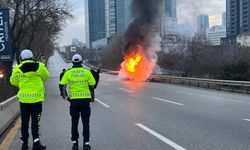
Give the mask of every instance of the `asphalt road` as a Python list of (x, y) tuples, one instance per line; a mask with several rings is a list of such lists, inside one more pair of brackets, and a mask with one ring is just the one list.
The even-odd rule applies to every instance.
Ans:
[[(92, 109), (91, 120), (91, 140), (92, 150), (186, 150), (250, 150), (250, 98), (248, 95), (191, 87), (167, 84), (142, 82), (122, 81), (116, 76), (105, 74), (101, 74), (101, 80), (96, 92), (96, 102), (91, 105)], [(63, 68), (67, 68), (71, 65), (65, 63), (56, 52), (50, 60), (48, 66), (52, 77), (46, 81), (46, 92), (47, 98), (44, 103), (43, 112), (41, 123), (41, 140), (46, 145), (48, 150), (71, 150), (69, 104), (60, 97), (58, 88), (59, 74)], [(21, 143), (19, 139), (20, 132), (16, 137), (11, 146), (10, 150), (16, 150), (20, 149)], [(82, 147), (82, 141), (79, 146)], [(79, 129), (81, 131), (81, 123)]]

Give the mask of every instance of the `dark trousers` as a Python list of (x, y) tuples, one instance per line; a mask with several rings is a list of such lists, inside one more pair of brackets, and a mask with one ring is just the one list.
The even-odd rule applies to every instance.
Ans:
[(60, 96), (63, 96), (62, 89), (63, 89), (63, 85), (60, 84), (59, 87), (60, 92)]
[(92, 88), (90, 89), (91, 95), (91, 102), (94, 102), (95, 98), (95, 91), (94, 90), (96, 89)]
[(31, 127), (33, 140), (39, 138), (40, 133), (39, 132), (39, 122), (41, 117), (42, 109), (42, 103), (40, 102), (31, 104), (24, 103), (20, 103), (21, 117), (21, 135), (22, 135), (21, 139), (24, 143), (28, 143), (29, 134), (28, 129), (29, 131), (29, 121), (31, 116)]
[(71, 105), (70, 106), (70, 112), (72, 124), (71, 131), (72, 136), (71, 139), (73, 141), (78, 141), (79, 136), (78, 129), (78, 124), (80, 116), (81, 116), (83, 127), (83, 131), (84, 143), (87, 142), (89, 142), (90, 131), (89, 130), (89, 123), (91, 111), (90, 106), (90, 100), (92, 99), (76, 99), (74, 100), (70, 100)]

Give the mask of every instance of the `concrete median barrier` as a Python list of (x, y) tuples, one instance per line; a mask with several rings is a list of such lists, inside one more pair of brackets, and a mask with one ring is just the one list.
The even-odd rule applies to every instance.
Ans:
[(0, 104), (0, 138), (4, 132), (5, 131), (7, 130), (10, 125), (20, 113), (19, 102), (15, 95), (14, 97), (12, 97), (5, 101), (1, 103)]

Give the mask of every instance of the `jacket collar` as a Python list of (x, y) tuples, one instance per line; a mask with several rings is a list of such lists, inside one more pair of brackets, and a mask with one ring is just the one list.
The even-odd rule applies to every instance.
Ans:
[(78, 68), (83, 67), (81, 64), (73, 64), (72, 68)]
[(29, 62), (36, 62), (34, 60), (30, 59), (25, 59), (27, 60), (23, 60), (21, 63), (21, 64)]

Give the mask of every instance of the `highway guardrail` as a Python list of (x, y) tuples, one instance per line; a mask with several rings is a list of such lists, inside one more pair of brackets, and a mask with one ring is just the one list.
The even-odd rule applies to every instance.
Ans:
[[(235, 92), (246, 93), (250, 94), (250, 82), (248, 81), (242, 81), (224, 80), (209, 79), (197, 78), (180, 77), (161, 75), (151, 75), (148, 79), (148, 81), (165, 83), (180, 84), (184, 85), (201, 87), (227, 91)], [(110, 74), (114, 74), (117, 75), (118, 73), (118, 71), (113, 71), (105, 69), (102, 69), (102, 71)]]
[(228, 91), (237, 92), (250, 93), (250, 82), (248, 81), (242, 81), (224, 80), (206, 79), (201, 78), (197, 78), (179, 77), (170, 76), (158, 75), (151, 75), (149, 79), (147, 80), (152, 81), (168, 83), (179, 84), (193, 86), (208, 88), (210, 88), (220, 90), (224, 90)]

